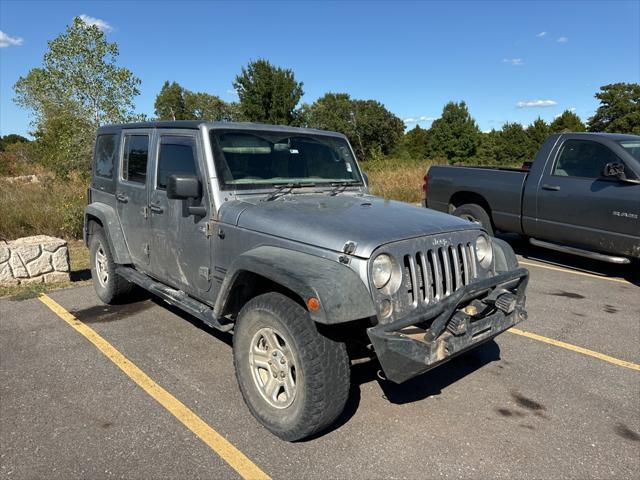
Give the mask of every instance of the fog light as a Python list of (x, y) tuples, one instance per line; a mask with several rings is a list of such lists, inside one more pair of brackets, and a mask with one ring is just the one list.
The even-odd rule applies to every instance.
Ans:
[(393, 310), (393, 308), (392, 304), (389, 299), (385, 299), (381, 301), (380, 306), (380, 313), (383, 318), (390, 316)]

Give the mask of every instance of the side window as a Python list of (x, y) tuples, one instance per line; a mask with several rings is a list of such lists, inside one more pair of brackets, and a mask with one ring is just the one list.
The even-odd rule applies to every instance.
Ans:
[(195, 138), (187, 136), (174, 136), (166, 135), (161, 137), (159, 153), (157, 183), (157, 188), (162, 190), (166, 189), (167, 179), (170, 175), (180, 173), (180, 174), (197, 175)]
[(561, 148), (553, 171), (553, 175), (589, 178), (595, 179), (601, 177), (605, 166), (608, 163), (620, 161), (612, 151), (604, 145), (596, 142), (584, 140), (567, 140)]
[(127, 135), (125, 138), (123, 158), (122, 179), (131, 182), (145, 184), (146, 180), (149, 139), (149, 135)]
[(116, 146), (117, 134), (105, 134), (97, 136), (95, 151), (95, 172), (97, 176), (109, 179), (113, 178), (113, 170), (116, 153)]

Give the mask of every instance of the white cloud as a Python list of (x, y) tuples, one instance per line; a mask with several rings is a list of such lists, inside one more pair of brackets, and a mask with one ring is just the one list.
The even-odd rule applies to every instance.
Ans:
[(544, 107), (548, 107), (557, 105), (557, 102), (553, 100), (543, 100), (537, 99), (535, 100), (520, 101), (516, 103), (516, 107), (519, 108)]
[(538, 33), (536, 36), (541, 38), (547, 35), (547, 32), (545, 31), (541, 31), (543, 32)]
[(3, 48), (11, 46), (18, 46), (22, 45), (23, 41), (23, 38), (17, 37), (12, 37), (1, 31), (0, 32), (0, 48)]
[(424, 122), (430, 122), (436, 120), (436, 117), (427, 116), (425, 115), (421, 115), (423, 116), (414, 117), (410, 117), (406, 118), (403, 120), (405, 124), (410, 124)]
[(228, 94), (232, 96), (238, 97), (238, 93), (237, 90), (233, 89), (229, 89), (225, 92)]
[(557, 39), (558, 44), (559, 43), (567, 43), (569, 39), (565, 36), (562, 36)]
[(110, 24), (105, 21), (101, 19), (89, 16), (90, 15), (82, 14), (77, 18), (80, 18), (86, 25), (91, 26), (96, 26), (100, 30), (104, 32), (108, 32), (114, 29)]
[(508, 63), (512, 65), (513, 66), (520, 66), (524, 65), (524, 61), (520, 58), (513, 58), (511, 59), (505, 58), (501, 61), (503, 61), (503, 63)]

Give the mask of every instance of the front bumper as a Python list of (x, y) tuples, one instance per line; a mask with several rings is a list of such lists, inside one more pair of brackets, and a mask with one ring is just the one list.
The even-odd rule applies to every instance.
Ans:
[(397, 383), (401, 383), (433, 368), (457, 355), (493, 338), (526, 318), (527, 314), (524, 309), (525, 293), (529, 275), (527, 269), (519, 268), (465, 286), (437, 303), (418, 308), (405, 318), (388, 324), (380, 324), (367, 330), (368, 334), (387, 379)]

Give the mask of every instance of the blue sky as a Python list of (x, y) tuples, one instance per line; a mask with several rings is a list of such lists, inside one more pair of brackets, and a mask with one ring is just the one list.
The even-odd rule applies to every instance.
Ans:
[(416, 121), (427, 127), (448, 100), (465, 100), (482, 130), (500, 127), (506, 120), (528, 124), (539, 115), (549, 121), (565, 109), (572, 109), (584, 119), (593, 114), (598, 102), (592, 97), (601, 85), (616, 82), (640, 82), (640, 1), (436, 2), (305, 2), (109, 1), (0, 1), (0, 134), (29, 132), (30, 115), (13, 104), (13, 85), (19, 77), (40, 64), (49, 40), (60, 34), (75, 16), (86, 15), (101, 23), (110, 41), (118, 42), (120, 52), (119, 63), (131, 69), (142, 80), (141, 94), (136, 100), (136, 110), (153, 116), (153, 101), (164, 80), (174, 80), (191, 90), (209, 92), (229, 101), (235, 100), (231, 80), (250, 59), (265, 58), (275, 64), (293, 69), (298, 80), (304, 81), (304, 102), (311, 102), (326, 92), (346, 92), (357, 98), (378, 100), (413, 127)]

